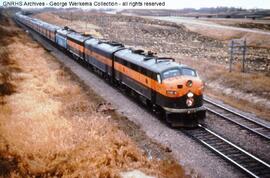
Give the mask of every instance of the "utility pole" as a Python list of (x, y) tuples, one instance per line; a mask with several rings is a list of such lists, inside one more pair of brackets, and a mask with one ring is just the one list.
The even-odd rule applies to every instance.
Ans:
[(233, 54), (233, 50), (234, 42), (232, 39), (230, 49), (230, 59), (229, 72), (232, 72), (232, 68)]
[(237, 39), (232, 39), (229, 44), (230, 57), (229, 68), (229, 72), (232, 72), (232, 67), (233, 63), (234, 55), (242, 55), (242, 67), (241, 71), (244, 72), (246, 71), (245, 67), (246, 57), (247, 48), (246, 39), (245, 40)]
[(244, 41), (243, 47), (242, 51), (243, 49), (243, 54), (242, 67), (242, 72), (245, 72), (245, 67), (246, 53), (246, 38)]

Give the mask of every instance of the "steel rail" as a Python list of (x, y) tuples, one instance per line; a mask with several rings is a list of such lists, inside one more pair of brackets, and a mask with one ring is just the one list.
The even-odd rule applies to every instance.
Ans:
[[(208, 99), (204, 99), (205, 103), (205, 107), (207, 111), (216, 115), (237, 125), (248, 130), (253, 133), (262, 137), (268, 140), (270, 140), (270, 127), (259, 122), (251, 118), (239, 113), (232, 110), (212, 101)], [(210, 108), (210, 107), (215, 106), (216, 108), (221, 109), (227, 113), (225, 114), (229, 114), (231, 116), (227, 116), (223, 113), (221, 113), (215, 110)], [(209, 106), (206, 105), (211, 105)]]
[(250, 176), (253, 177), (259, 178), (260, 177), (270, 177), (270, 165), (248, 152), (236, 145), (217, 134), (201, 125), (199, 125), (199, 128), (194, 130), (182, 130), (184, 133), (193, 138), (200, 143), (208, 148), (215, 153), (234, 165)]

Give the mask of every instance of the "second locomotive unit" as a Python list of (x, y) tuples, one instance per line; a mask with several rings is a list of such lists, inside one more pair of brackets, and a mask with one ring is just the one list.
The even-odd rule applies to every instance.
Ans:
[(135, 94), (146, 104), (156, 110), (161, 111), (167, 122), (173, 126), (186, 126), (195, 125), (205, 118), (205, 109), (203, 105), (203, 83), (195, 70), (185, 65), (180, 64), (176, 62), (171, 58), (163, 58), (155, 56), (150, 53), (145, 53), (144, 51), (127, 48), (122, 44), (98, 39), (91, 36), (82, 34), (68, 28), (63, 28), (17, 13), (16, 20), (20, 23), (30, 28), (49, 40), (53, 43), (72, 54), (76, 60), (83, 62), (99, 73), (105, 78)]

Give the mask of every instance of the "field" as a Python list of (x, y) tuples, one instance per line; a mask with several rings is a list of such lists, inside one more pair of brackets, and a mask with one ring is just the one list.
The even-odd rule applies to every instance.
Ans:
[[(200, 75), (205, 82), (205, 90), (208, 95), (221, 99), (230, 104), (238, 108), (254, 113), (266, 119), (269, 119), (270, 97), (270, 80), (269, 73), (270, 49), (260, 46), (249, 46), (247, 58), (247, 73), (241, 73), (241, 62), (239, 59), (234, 62), (233, 72), (228, 73), (228, 63), (229, 57), (227, 44), (229, 36), (223, 35), (226, 39), (214, 38), (215, 34), (219, 35), (224, 33), (221, 31), (214, 34), (215, 30), (207, 31), (211, 36), (205, 34), (204, 29), (196, 27), (195, 31), (183, 25), (171, 22), (154, 19), (135, 16), (118, 15), (89, 12), (75, 12), (63, 11), (65, 12), (45, 13), (38, 14), (34, 17), (62, 26), (68, 25), (72, 28), (82, 32), (89, 32), (99, 37), (121, 42), (126, 45), (133, 47), (152, 51), (156, 53), (160, 56), (167, 56), (176, 58), (178, 62), (189, 65), (198, 70)], [(252, 38), (258, 41), (263, 38), (269, 40), (264, 37), (259, 38), (257, 36)], [(227, 29), (227, 33), (235, 35)], [(199, 33), (201, 29), (204, 33)]]
[[(17, 27), (4, 12), (2, 12), (0, 22), (0, 134), (0, 176), (7, 177), (123, 177), (128, 174), (159, 177), (184, 177), (184, 170), (169, 154), (161, 160), (155, 158), (149, 159), (144, 151), (138, 146), (136, 141), (124, 131), (113, 121), (122, 118), (96, 94), (87, 87), (47, 51), (34, 41), (21, 29)], [(162, 149), (161, 145), (155, 144), (155, 149)], [(152, 143), (148, 138), (144, 138), (147, 143)]]

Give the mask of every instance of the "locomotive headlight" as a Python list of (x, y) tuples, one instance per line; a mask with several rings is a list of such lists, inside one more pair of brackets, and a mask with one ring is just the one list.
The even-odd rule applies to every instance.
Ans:
[(176, 95), (177, 93), (177, 91), (172, 90), (168, 90), (165, 92), (169, 95)]
[(188, 92), (187, 96), (189, 97), (187, 98), (191, 98), (195, 95), (191, 92)]
[(187, 87), (192, 87), (193, 83), (191, 80), (188, 80), (186, 84)]
[(192, 98), (188, 98), (186, 101), (186, 105), (189, 107), (191, 107), (194, 103), (194, 99)]

